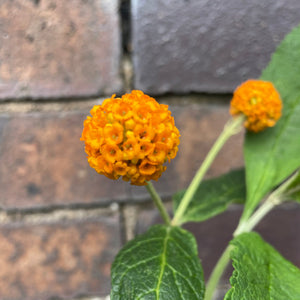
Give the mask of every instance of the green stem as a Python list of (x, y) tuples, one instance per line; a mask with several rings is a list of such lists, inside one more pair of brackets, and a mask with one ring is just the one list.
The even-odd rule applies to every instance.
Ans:
[(159, 211), (166, 225), (171, 225), (171, 220), (162, 201), (160, 197), (156, 191), (154, 187), (150, 181), (147, 181), (147, 183), (146, 187), (153, 200)]
[[(230, 251), (232, 250), (232, 246), (228, 245), (224, 251), (222, 255), (215, 266), (209, 279), (206, 287), (205, 300), (211, 300), (214, 294), (216, 288), (220, 279), (224, 272), (230, 260)], [(251, 231), (259, 222), (272, 208), (280, 202), (274, 200), (274, 198), (270, 197), (264, 203), (248, 220), (243, 223), (240, 223), (233, 235), (236, 236), (245, 232)]]
[[(233, 235), (235, 237), (243, 233), (251, 231), (274, 207), (280, 204), (284, 201), (284, 197), (281, 196), (285, 194), (284, 193), (297, 177), (300, 171), (298, 170), (284, 182), (275, 190), (268, 196), (266, 200), (253, 214), (249, 219), (240, 223), (239, 224)], [(211, 300), (213, 296), (215, 288), (217, 287), (218, 283), (228, 264), (230, 260), (230, 256), (229, 256), (232, 246), (229, 244), (218, 261), (208, 281), (206, 289), (205, 300)]]
[(235, 231), (233, 235), (235, 237), (241, 234), (246, 232), (250, 232), (263, 218), (266, 214), (272, 210), (275, 206), (279, 204), (279, 202), (277, 201), (272, 201), (268, 200), (264, 202), (250, 218), (245, 222), (241, 222)]
[(276, 206), (280, 204), (284, 201), (285, 197), (282, 197), (287, 189), (292, 184), (299, 174), (299, 170), (292, 175), (268, 196), (266, 200), (253, 214), (248, 220), (240, 222), (240, 223), (235, 231), (233, 235), (236, 236), (240, 234), (245, 232), (249, 232), (262, 220), (264, 216)]
[(211, 274), (208, 282), (206, 286), (205, 299), (206, 300), (211, 300), (213, 297), (215, 290), (222, 275), (229, 263), (230, 259), (230, 253), (233, 247), (234, 246), (228, 245), (222, 254), (217, 263)]
[(241, 130), (242, 126), (241, 125), (244, 121), (244, 116), (240, 116), (230, 120), (225, 126), (222, 132), (209, 152), (206, 157), (201, 166), (197, 172), (188, 188), (185, 193), (175, 213), (172, 223), (174, 225), (181, 225), (181, 220), (196, 191), (203, 178), (211, 164), (220, 150), (228, 139), (233, 135), (237, 133)]

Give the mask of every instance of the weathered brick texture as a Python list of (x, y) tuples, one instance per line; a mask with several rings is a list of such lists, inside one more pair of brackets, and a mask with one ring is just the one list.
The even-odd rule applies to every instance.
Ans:
[[(84, 150), (84, 143), (79, 140), (83, 126), (83, 121), (88, 114), (89, 108), (84, 112), (39, 112), (22, 114), (0, 115), (0, 206), (6, 209), (44, 207), (86, 204), (107, 204), (113, 201), (135, 201), (149, 196), (145, 188), (132, 186), (122, 180), (113, 181), (97, 173), (89, 167)], [(165, 196), (169, 196), (178, 189), (186, 186), (194, 174), (229, 117), (227, 105), (223, 106), (212, 107), (207, 105), (189, 104), (183, 106), (177, 105), (169, 105), (172, 111), (181, 134), (180, 150), (176, 158), (168, 164), (168, 168), (159, 181), (154, 183), (160, 193)], [(243, 136), (241, 134), (231, 139), (216, 160), (208, 174), (212, 176), (225, 172), (235, 167), (243, 165), (242, 152), (242, 144)]]
[(46, 112), (42, 113), (30, 113), (22, 115), (17, 114), (1, 118), (5, 124), (0, 144), (0, 205), (5, 209), (44, 207), (73, 204), (109, 203), (115, 199), (122, 200), (127, 199), (126, 185), (122, 183), (118, 184), (98, 174), (88, 166), (83, 142), (79, 141), (83, 125), (83, 121), (88, 113), (77, 113)]
[(120, 246), (118, 215), (107, 217), (102, 216), (98, 219), (74, 220), (62, 221), (54, 223), (38, 223), (34, 224), (17, 222), (6, 225), (0, 225), (0, 259), (1, 263), (0, 274), (0, 300), (24, 300), (73, 299), (78, 296), (93, 295), (103, 296), (109, 294), (110, 288), (110, 269), (112, 261)]
[(29, 97), (34, 98), (41, 98), (75, 96), (87, 96), (112, 92), (120, 89), (121, 84), (119, 76), (120, 60), (120, 37), (117, 0), (84, 1), (76, 0), (70, 1), (48, 0), (39, 1), (21, 0), (14, 1), (1, 0), (0, 8), (0, 99)]
[(240, 83), (246, 79), (259, 76), (269, 59), (276, 46), (289, 31), (300, 22), (300, 2), (296, 0), (291, 0), (287, 2), (279, 0), (262, 0), (244, 1), (232, 0), (228, 1), (218, 0), (211, 1), (203, 0), (151, 0), (132, 0), (133, 57), (135, 76), (135, 87), (153, 94), (171, 93), (204, 92), (231, 92)]
[[(89, 167), (80, 137), (85, 119), (96, 100), (96, 95), (109, 96), (124, 89), (137, 88), (153, 96), (169, 93), (169, 97), (159, 97), (158, 101), (168, 104), (181, 135), (181, 142), (177, 156), (167, 167), (167, 171), (154, 184), (161, 196), (169, 199), (174, 192), (187, 186), (229, 118), (229, 96), (201, 96), (190, 92), (207, 92), (216, 93), (231, 92), (237, 84), (249, 77), (257, 77), (268, 62), (271, 53), (280, 41), (300, 19), (300, 0), (281, 1), (277, 0), (230, 1), (180, 0), (74, 0), (70, 1), (48, 0), (0, 0), (0, 300), (90, 300), (110, 294), (110, 266), (123, 241), (145, 231), (160, 220), (144, 187), (131, 186), (126, 182), (109, 180)], [(206, 278), (229, 240), (241, 213), (241, 207), (233, 207), (222, 215), (201, 224), (189, 223), (184, 227), (195, 234)], [(258, 227), (258, 231), (286, 257), (300, 267), (300, 241), (296, 232), (299, 227), (299, 207), (292, 205), (274, 210)], [(243, 165), (243, 131), (229, 140), (207, 173), (207, 177), (216, 176)], [(129, 15), (130, 4), (132, 42), (128, 39), (130, 21), (122, 19)], [(82, 97), (91, 97), (93, 101), (78, 101)], [(131, 71), (131, 58), (133, 63), (133, 75)], [(110, 206), (115, 202), (123, 204)]]

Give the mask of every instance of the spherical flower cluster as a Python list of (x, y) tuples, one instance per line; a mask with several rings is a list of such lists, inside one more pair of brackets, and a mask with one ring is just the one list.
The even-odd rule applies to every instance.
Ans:
[(128, 94), (123, 95), (122, 98), (115, 98), (115, 94), (110, 98), (105, 100), (101, 105), (94, 106), (90, 112), (92, 116), (88, 116), (84, 123), (84, 128), (82, 134), (81, 140), (85, 141), (85, 150), (88, 155), (88, 161), (91, 167), (95, 169), (98, 173), (102, 174), (112, 179), (117, 179), (122, 176), (122, 180), (129, 181), (135, 185), (146, 185), (146, 182), (152, 179), (157, 180), (166, 169), (163, 165), (167, 160), (169, 161), (176, 156), (178, 149), (180, 135), (178, 130), (175, 126), (174, 119), (171, 115), (167, 105), (160, 104), (154, 99), (144, 94), (142, 91), (135, 90)]
[(245, 115), (246, 119), (244, 124), (247, 129), (254, 132), (258, 132), (268, 127), (274, 126), (276, 122), (281, 116), (282, 104), (279, 94), (271, 82), (264, 81), (260, 80), (248, 80), (235, 89), (230, 108), (230, 112), (233, 116), (241, 114)]

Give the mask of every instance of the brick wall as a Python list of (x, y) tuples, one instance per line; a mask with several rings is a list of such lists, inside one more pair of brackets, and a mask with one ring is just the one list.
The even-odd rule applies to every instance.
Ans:
[[(294, 0), (284, 3), (279, 0), (256, 0), (242, 4), (241, 1), (165, 0), (81, 0), (64, 1), (54, 0), (1, 0), (0, 5), (0, 270), (0, 300), (99, 299), (109, 294), (110, 263), (124, 242), (160, 220), (143, 187), (134, 187), (122, 182), (111, 181), (97, 174), (88, 166), (80, 137), (83, 122), (91, 107), (113, 93), (119, 94), (137, 87), (154, 96), (158, 101), (169, 105), (182, 136), (179, 153), (160, 180), (155, 185), (169, 206), (172, 193), (186, 186), (228, 118), (228, 105), (233, 88), (247, 77), (258, 77), (279, 42), (300, 20), (300, 1)], [(286, 257), (300, 267), (300, 240), (296, 239), (300, 213), (299, 207), (288, 205), (273, 212), (260, 224), (258, 230)], [(199, 242), (199, 253), (204, 265), (206, 277), (228, 240), (241, 212), (240, 207), (232, 207), (227, 213), (204, 223), (186, 225), (196, 236)], [(214, 176), (243, 165), (242, 150), (243, 134), (232, 139), (215, 161), (207, 176)]]

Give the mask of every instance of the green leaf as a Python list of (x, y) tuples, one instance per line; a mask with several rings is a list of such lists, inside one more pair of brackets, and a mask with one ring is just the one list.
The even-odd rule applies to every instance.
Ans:
[(127, 300), (138, 299), (157, 300), (174, 299), (178, 300), (183, 299), (203, 299), (204, 295), (204, 286), (203, 271), (197, 253), (197, 246), (193, 235), (190, 233), (178, 227), (170, 227), (162, 225), (157, 225), (152, 227), (144, 234), (139, 236), (125, 245), (118, 254), (112, 266), (112, 283), (111, 300)]
[[(215, 178), (203, 181), (199, 186), (182, 220), (184, 222), (201, 222), (225, 211), (231, 203), (244, 203), (246, 195), (245, 180), (245, 169), (238, 169), (230, 172), (217, 178)], [(183, 190), (173, 195), (173, 202), (174, 210), (175, 212), (186, 190)]]
[(285, 38), (273, 55), (271, 61), (263, 73), (260, 79), (273, 82), (280, 94), (283, 102), (283, 113), (281, 118), (275, 127), (266, 130), (260, 133), (255, 133), (247, 132), (244, 145), (244, 151), (246, 171), (247, 197), (244, 213), (242, 218), (247, 219), (252, 213), (262, 198), (300, 166), (300, 140), (299, 136), (300, 128), (300, 32), (300, 25), (289, 34)]
[(231, 257), (233, 261), (234, 271), (230, 281), (232, 287), (227, 293), (224, 299), (229, 300), (253, 299), (258, 300), (272, 299), (273, 300), (293, 300), (300, 299), (300, 270), (290, 262), (285, 259), (271, 246), (267, 243), (255, 232), (242, 234), (234, 239), (231, 243), (234, 247), (231, 253)]

